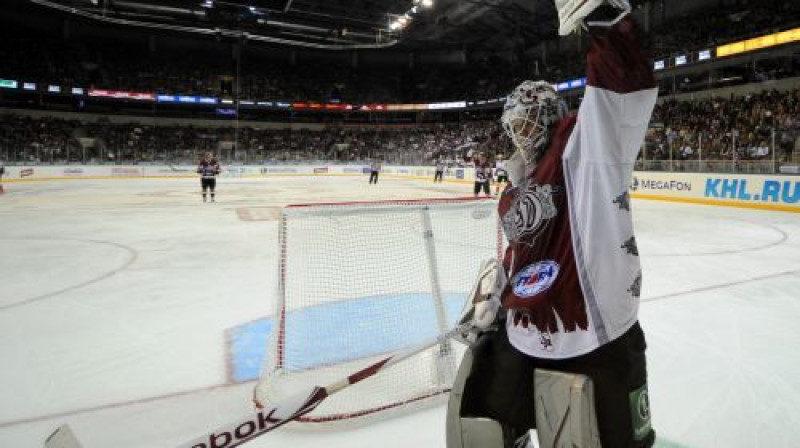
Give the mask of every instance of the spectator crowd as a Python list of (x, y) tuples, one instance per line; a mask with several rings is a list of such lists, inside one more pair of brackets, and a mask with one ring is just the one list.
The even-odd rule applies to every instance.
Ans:
[(641, 158), (649, 160), (676, 160), (678, 169), (689, 164), (681, 162), (704, 160), (711, 161), (762, 161), (775, 159), (780, 162), (790, 161), (793, 154), (800, 154), (800, 89), (782, 92), (770, 90), (748, 95), (687, 101), (665, 100), (656, 106)]
[(259, 164), (322, 161), (343, 163), (379, 159), (391, 164), (421, 164), (440, 159), (457, 160), (468, 159), (478, 147), (495, 152), (506, 152), (508, 143), (494, 121), (477, 121), (405, 127), (354, 127), (330, 126), (320, 130), (259, 128), (246, 126), (236, 127), (198, 127), (190, 125), (146, 125), (138, 123), (120, 123), (103, 120), (88, 122), (73, 119), (53, 118), (36, 118), (19, 115), (2, 115), (0, 119), (0, 158), (11, 163), (57, 164), (70, 163), (193, 163), (206, 151), (214, 152), (228, 163), (254, 163)]
[[(241, 126), (147, 125), (135, 122), (111, 122), (107, 118), (94, 121), (48, 117), (36, 118), (24, 115), (1, 115), (0, 120), (0, 158), (10, 163), (193, 163), (206, 151), (214, 152), (228, 163), (268, 164), (319, 161), (342, 163), (381, 159), (387, 164), (432, 164), (435, 160), (468, 161), (475, 151), (509, 156), (512, 146), (495, 119), (414, 125), (318, 125), (316, 129), (300, 129)], [(784, 92), (772, 90), (746, 95), (681, 101), (666, 99), (656, 106), (641, 155), (643, 161), (669, 161), (681, 170), (692, 161), (792, 161), (800, 155), (800, 88)]]

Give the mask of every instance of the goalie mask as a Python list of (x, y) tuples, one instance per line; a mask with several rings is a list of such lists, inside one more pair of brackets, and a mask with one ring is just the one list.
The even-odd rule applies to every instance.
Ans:
[(535, 164), (545, 149), (545, 144), (549, 141), (551, 128), (566, 114), (566, 108), (559, 98), (555, 90), (549, 83), (542, 81), (525, 81), (514, 89), (506, 101), (501, 121), (504, 130), (509, 137), (527, 165)]

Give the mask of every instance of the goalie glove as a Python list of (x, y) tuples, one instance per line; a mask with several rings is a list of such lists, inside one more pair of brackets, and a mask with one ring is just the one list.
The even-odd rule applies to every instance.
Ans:
[[(558, 12), (560, 24), (559, 29), (559, 34), (563, 36), (570, 34), (579, 27), (588, 25), (593, 26), (611, 26), (615, 24), (631, 11), (629, 0), (555, 0), (556, 7)], [(613, 17), (606, 19), (584, 21), (590, 14), (603, 5), (609, 6), (617, 10)]]
[(463, 309), (459, 321), (459, 325), (467, 323), (471, 324), (471, 328), (457, 339), (467, 344), (472, 344), (479, 333), (489, 330), (495, 322), (500, 306), (500, 296), (507, 283), (507, 278), (504, 266), (495, 258), (484, 261)]

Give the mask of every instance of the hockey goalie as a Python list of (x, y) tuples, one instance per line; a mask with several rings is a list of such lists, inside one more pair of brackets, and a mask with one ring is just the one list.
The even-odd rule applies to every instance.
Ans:
[(510, 183), (500, 197), (499, 214), (509, 245), (503, 260), (486, 264), (472, 298), (472, 307), (462, 318), (473, 322), (472, 343), (459, 368), (448, 407), (447, 430), (448, 448), (497, 448), (526, 446), (529, 430), (536, 428), (542, 448), (567, 447), (644, 448), (654, 445), (655, 435), (650, 423), (645, 355), (646, 343), (638, 318), (641, 272), (634, 235), (628, 189), (633, 169), (657, 96), (652, 66), (640, 47), (639, 28), (631, 16), (628, 0), (556, 0), (562, 36), (581, 28), (590, 34), (591, 44), (586, 57), (587, 87), (578, 113), (571, 116), (551, 85), (542, 81), (524, 81), (507, 98), (501, 121), (517, 152), (505, 163)]

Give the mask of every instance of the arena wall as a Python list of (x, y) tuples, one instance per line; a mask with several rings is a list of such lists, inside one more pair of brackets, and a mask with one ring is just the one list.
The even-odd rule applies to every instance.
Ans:
[[(733, 174), (654, 172), (635, 172), (631, 184), (631, 196), (635, 198), (783, 211), (800, 212), (800, 176), (780, 175), (743, 175)], [(168, 178), (196, 178), (195, 166), (147, 165), (115, 166), (73, 166), (7, 166), (3, 182), (10, 183), (36, 181), (95, 179)], [(245, 177), (250, 178), (284, 176), (359, 176), (368, 174), (368, 168), (363, 165), (337, 165), (316, 164), (306, 165), (230, 166), (225, 168), (222, 177)], [(434, 168), (430, 166), (384, 166), (382, 176), (431, 180), (434, 174)], [(473, 183), (475, 171), (471, 168), (448, 168), (445, 173), (445, 181), (452, 182)]]

